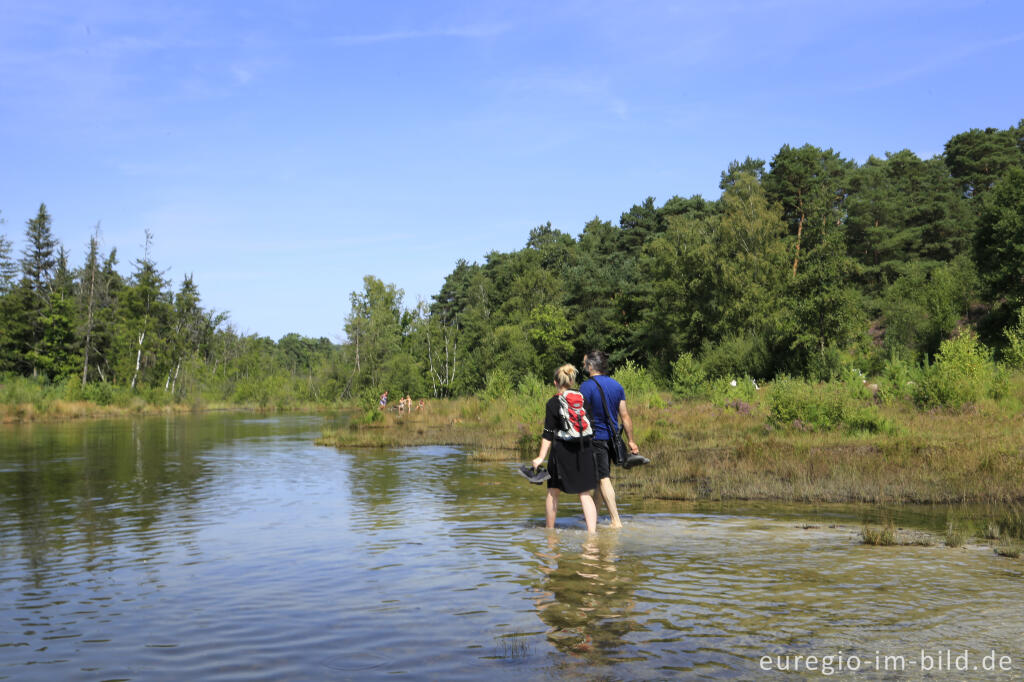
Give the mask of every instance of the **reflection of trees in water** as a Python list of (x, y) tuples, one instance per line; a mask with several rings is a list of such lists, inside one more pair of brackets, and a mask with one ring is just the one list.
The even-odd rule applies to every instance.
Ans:
[(393, 528), (406, 522), (411, 518), (422, 518), (429, 509), (457, 501), (455, 491), (466, 486), (462, 476), (453, 476), (464, 456), (455, 451), (444, 448), (419, 447), (396, 451), (388, 450), (367, 450), (351, 454), (351, 470), (347, 478), (353, 519), (371, 528)]
[(352, 455), (351, 470), (347, 478), (353, 518), (375, 528), (392, 527), (399, 521), (398, 501), (404, 485), (402, 473), (397, 456), (393, 453), (379, 453), (375, 451), (369, 454), (361, 452)]
[[(200, 456), (210, 445), (238, 435), (233, 426), (221, 417), (216, 420), (179, 418), (27, 425), (6, 431), (0, 451), (0, 508), (4, 545), (17, 545), (34, 572), (45, 575), (50, 564), (57, 562), (71, 549), (82, 553), (87, 567), (110, 557), (110, 546), (129, 544), (143, 555), (161, 543), (150, 530), (172, 511), (187, 518), (212, 474), (208, 463)], [(179, 539), (193, 533), (188, 522), (174, 532)]]
[(628, 633), (647, 629), (634, 618), (644, 613), (636, 610), (635, 582), (642, 573), (642, 564), (637, 557), (619, 555), (618, 550), (618, 534), (602, 534), (586, 540), (579, 552), (562, 551), (557, 533), (552, 532), (547, 535), (546, 549), (537, 552), (545, 578), (542, 583), (543, 596), (536, 601), (539, 618), (548, 626), (547, 636), (549, 641), (563, 652), (585, 657), (590, 662), (612, 662), (624, 656), (627, 645), (624, 639)]

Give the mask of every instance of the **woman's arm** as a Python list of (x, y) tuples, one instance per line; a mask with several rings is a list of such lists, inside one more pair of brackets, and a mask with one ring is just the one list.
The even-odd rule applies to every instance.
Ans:
[(539, 454), (531, 463), (534, 469), (538, 468), (545, 460), (549, 452), (551, 445), (551, 441), (547, 439), (542, 439)]

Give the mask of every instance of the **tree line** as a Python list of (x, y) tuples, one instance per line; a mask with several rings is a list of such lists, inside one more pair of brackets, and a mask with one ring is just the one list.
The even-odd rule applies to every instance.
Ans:
[(952, 136), (941, 155), (923, 160), (907, 149), (857, 164), (829, 148), (784, 145), (770, 160), (751, 158), (733, 162), (721, 175), (719, 199), (674, 196), (659, 206), (650, 196), (621, 214), (616, 224), (596, 216), (574, 237), (547, 224), (531, 229), (523, 249), (488, 253), (482, 263), (459, 260), (432, 299), (406, 308), (402, 290), (371, 275), (351, 297), (343, 344), (291, 334), (279, 340), (237, 333), (225, 313), (204, 309), (194, 278), (185, 276), (175, 291), (151, 256), (152, 236), (127, 277), (118, 274), (116, 249), (100, 253), (98, 228), (88, 240), (83, 264), (72, 268), (68, 251), (53, 236), (45, 204), (25, 226), (26, 247), (17, 260), (10, 241), (0, 234), (0, 371), (101, 392), (108, 386), (158, 399), (279, 403), (360, 398), (369, 401), (385, 389), (420, 396), (464, 395), (481, 390), (493, 377), (547, 377), (553, 367), (596, 347), (608, 350), (614, 364), (632, 362), (666, 385), (680, 361), (710, 377), (744, 376), (767, 380), (781, 374), (825, 381), (852, 367), (876, 373), (888, 362), (927, 363), (945, 340), (968, 328), (999, 353), (1024, 304), (1024, 120), (1006, 129), (974, 129)]
[(176, 291), (152, 255), (153, 235), (146, 231), (143, 256), (131, 262), (131, 273), (126, 277), (119, 272), (117, 250), (101, 253), (99, 225), (89, 237), (81, 265), (73, 267), (68, 249), (53, 236), (52, 219), (44, 203), (25, 226), (25, 245), (19, 259), (13, 254), (12, 242), (0, 233), (0, 377), (27, 377), (64, 387), (63, 398), (92, 400), (106, 405), (138, 396), (149, 402), (164, 403), (178, 401), (243, 403), (261, 405), (332, 400), (338, 396), (338, 346), (325, 338), (313, 339), (290, 333), (278, 341), (252, 334), (240, 334), (230, 322), (227, 313), (204, 308), (193, 275), (184, 275)]
[(944, 340), (968, 328), (997, 352), (1006, 342), (1004, 331), (1017, 322), (1024, 298), (1024, 120), (1006, 129), (974, 129), (952, 136), (942, 154), (926, 160), (905, 149), (856, 164), (829, 148), (784, 145), (769, 161), (747, 157), (721, 172), (720, 199), (674, 196), (659, 206), (651, 197), (623, 212), (616, 224), (595, 216), (576, 237), (546, 224), (531, 230), (523, 249), (488, 253), (482, 263), (459, 260), (431, 301), (404, 311), (401, 291), (370, 276), (352, 298), (352, 311), (346, 321), (346, 352), (353, 355), (361, 385), (446, 395), (477, 392), (497, 370), (507, 377), (547, 376), (552, 368), (593, 348), (607, 349), (616, 365), (628, 361), (646, 368), (666, 386), (680, 358), (709, 377), (740, 376), (769, 379), (781, 374), (828, 381), (851, 367), (876, 373), (890, 362), (929, 363)]

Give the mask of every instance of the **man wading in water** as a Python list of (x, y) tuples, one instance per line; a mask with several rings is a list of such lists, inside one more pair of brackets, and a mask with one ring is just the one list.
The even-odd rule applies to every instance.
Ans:
[(590, 415), (593, 425), (593, 448), (596, 456), (599, 484), (594, 496), (595, 507), (599, 510), (603, 499), (608, 508), (611, 527), (621, 528), (622, 524), (617, 509), (615, 494), (610, 478), (610, 463), (613, 453), (611, 440), (618, 437), (619, 423), (624, 428), (630, 454), (628, 463), (623, 463), (626, 467), (648, 463), (647, 459), (639, 456), (639, 449), (634, 439), (632, 422), (626, 406), (625, 393), (621, 383), (606, 375), (608, 356), (604, 351), (589, 351), (582, 361), (583, 370), (592, 377), (583, 383), (579, 389), (589, 404), (594, 406)]

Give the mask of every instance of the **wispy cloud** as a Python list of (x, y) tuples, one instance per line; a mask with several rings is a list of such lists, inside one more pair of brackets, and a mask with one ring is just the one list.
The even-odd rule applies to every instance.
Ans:
[(849, 91), (859, 92), (886, 87), (909, 81), (963, 60), (976, 54), (1024, 41), (1024, 32), (1012, 35), (962, 46), (939, 57), (928, 59), (904, 69), (892, 72), (872, 81), (847, 89)]
[(526, 76), (507, 78), (494, 82), (497, 88), (520, 100), (533, 97), (549, 101), (555, 98), (564, 98), (593, 103), (622, 120), (628, 117), (630, 109), (626, 99), (616, 94), (612, 85), (608, 78), (603, 76), (597, 77), (584, 74), (535, 74)]
[(335, 36), (331, 39), (332, 43), (345, 46), (355, 46), (423, 39), (444, 38), (479, 39), (495, 37), (508, 31), (511, 27), (505, 23), (495, 25), (481, 25), (422, 30), (405, 30), (366, 34), (354, 34)]

